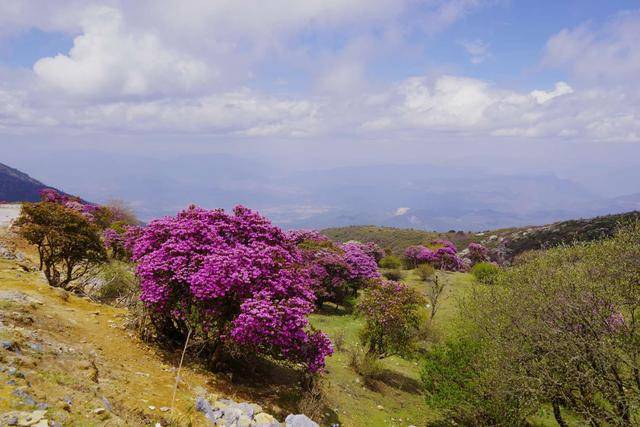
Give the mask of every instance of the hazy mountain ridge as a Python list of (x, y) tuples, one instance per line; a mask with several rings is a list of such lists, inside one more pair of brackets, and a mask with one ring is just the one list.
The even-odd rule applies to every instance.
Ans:
[(39, 194), (40, 190), (50, 187), (22, 172), (17, 169), (8, 166), (4, 164), (0, 163), (0, 201), (9, 202), (31, 202), (39, 200), (40, 196)]
[[(135, 156), (122, 156), (105, 153), (100, 162), (79, 161), (86, 158), (82, 153), (66, 152), (59, 160), (59, 168), (40, 178), (47, 182), (56, 183), (67, 191), (87, 199), (103, 202), (113, 198), (129, 201), (143, 221), (172, 214), (192, 203), (209, 208), (230, 208), (239, 203), (260, 211), (285, 228), (324, 228), (363, 224), (442, 231), (451, 230), (482, 230), (552, 223), (557, 221), (629, 211), (640, 208), (640, 193), (607, 198), (594, 193), (581, 184), (549, 174), (491, 174), (470, 166), (410, 165), (384, 165), (336, 168), (301, 172), (285, 168), (276, 170), (259, 161), (230, 155), (176, 156), (170, 159)], [(45, 158), (36, 154), (27, 166), (33, 173)]]

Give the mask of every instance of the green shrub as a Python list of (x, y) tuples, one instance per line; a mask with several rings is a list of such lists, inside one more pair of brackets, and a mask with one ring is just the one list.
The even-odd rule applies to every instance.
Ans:
[(399, 281), (403, 279), (404, 279), (405, 275), (400, 269), (391, 269), (393, 270), (388, 270), (383, 272), (383, 275), (386, 279), (395, 281)]
[(476, 264), (472, 267), (470, 271), (473, 276), (481, 283), (489, 285), (495, 283), (500, 272), (500, 267), (494, 264), (486, 262), (481, 262)]
[(500, 371), (491, 364), (492, 360), (487, 354), (478, 340), (471, 337), (462, 337), (448, 340), (441, 344), (434, 345), (426, 352), (420, 375), (430, 405), (440, 410), (448, 421), (454, 421), (461, 425), (498, 425), (511, 426), (528, 425), (525, 421), (528, 412), (524, 411), (519, 397), (510, 394), (501, 382)]
[(421, 264), (417, 267), (416, 272), (419, 277), (422, 281), (426, 281), (430, 279), (434, 276), (435, 272), (435, 271), (434, 267), (429, 264), (425, 263)]
[(138, 292), (138, 285), (136, 277), (130, 266), (123, 262), (114, 261), (104, 265), (100, 273), (101, 278), (104, 283), (97, 291), (97, 295), (100, 300), (106, 302), (113, 302), (121, 299), (128, 300)]
[(393, 255), (389, 255), (384, 257), (380, 260), (379, 265), (381, 268), (390, 269), (400, 269), (402, 266), (402, 260), (398, 257)]
[[(470, 389), (471, 396), (460, 395), (461, 407), (478, 406), (478, 402), (492, 403), (483, 410), (495, 418), (500, 414), (508, 414), (508, 420), (522, 420), (546, 406), (552, 407), (558, 425), (567, 425), (563, 412), (568, 411), (579, 419), (578, 425), (640, 425), (640, 392), (638, 346), (640, 327), (637, 316), (640, 311), (640, 261), (640, 222), (618, 232), (612, 239), (541, 251), (530, 255), (523, 263), (502, 272), (493, 286), (475, 288), (472, 295), (461, 305), (461, 314), (466, 320), (464, 328), (458, 332), (478, 340), (482, 343), (477, 362), (468, 363), (466, 369), (478, 373)], [(453, 356), (437, 364), (451, 365)], [(433, 385), (427, 382), (428, 389), (434, 390)]]

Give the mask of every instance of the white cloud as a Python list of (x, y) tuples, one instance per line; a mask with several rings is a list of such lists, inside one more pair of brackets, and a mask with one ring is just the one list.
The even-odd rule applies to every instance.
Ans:
[[(445, 74), (409, 77), (396, 81), (369, 81), (369, 61), (381, 54), (405, 47), (403, 24), (408, 23), (412, 30), (425, 21), (429, 31), (445, 28), (485, 3), (479, 0), (424, 0), (417, 9), (413, 0), (276, 0), (268, 2), (257, 0), (184, 1), (172, 0), (104, 0), (99, 8), (90, 0), (55, 2), (40, 0), (7, 0), (0, 3), (0, 36), (35, 27), (50, 31), (63, 31), (74, 36), (73, 48), (65, 54), (39, 59), (27, 79), (4, 81), (0, 89), (0, 130), (16, 133), (45, 128), (50, 129), (132, 133), (192, 133), (254, 137), (372, 137), (396, 141), (405, 135), (420, 136), (441, 133), (488, 138), (509, 137), (610, 141), (640, 141), (640, 91), (633, 85), (639, 72), (640, 13), (620, 14), (600, 29), (587, 26), (564, 30), (549, 40), (543, 62), (549, 66), (567, 67), (582, 84), (559, 82), (553, 87), (530, 91), (507, 89), (486, 80)], [(275, 74), (273, 81), (295, 76), (292, 68), (310, 78), (309, 87), (287, 92), (288, 87), (274, 88), (252, 77), (266, 70)], [(488, 44), (477, 40), (462, 44), (475, 64), (490, 56)], [(285, 71), (279, 76), (271, 68)], [(314, 42), (304, 42), (310, 34)]]
[(640, 11), (620, 13), (616, 15), (602, 27), (596, 29), (593, 25), (585, 24), (572, 29), (565, 29), (550, 38), (546, 45), (545, 54), (542, 62), (545, 66), (568, 68), (574, 77), (588, 83), (612, 85), (626, 85), (637, 79), (640, 74), (640, 21)]
[(489, 48), (488, 44), (478, 39), (472, 41), (466, 41), (460, 42), (460, 45), (466, 50), (470, 57), (469, 59), (471, 63), (475, 64), (479, 64), (483, 62), (490, 57)]
[(67, 55), (60, 55), (41, 59), (34, 64), (34, 71), (43, 81), (72, 95), (106, 96), (111, 97), (125, 96), (156, 95), (187, 92), (202, 88), (210, 79), (215, 78), (216, 71), (202, 61), (163, 47), (159, 39), (154, 34), (129, 32), (124, 27), (123, 18), (119, 10), (106, 7), (97, 7), (89, 11), (83, 19), (81, 25), (83, 34), (75, 38), (73, 47)]
[(555, 84), (555, 88), (551, 91), (535, 90), (530, 93), (536, 100), (540, 104), (544, 103), (556, 97), (568, 94), (573, 93), (573, 89), (566, 83), (561, 81)]
[(410, 78), (398, 85), (394, 92), (385, 98), (393, 100), (376, 109), (362, 125), (362, 129), (369, 132), (407, 132), (422, 133), (430, 131), (453, 133), (463, 135), (538, 138), (547, 137), (576, 140), (640, 142), (640, 115), (637, 107), (640, 103), (640, 94), (638, 90), (613, 90), (594, 89), (575, 92), (565, 82), (558, 82), (551, 91), (537, 90), (528, 93), (502, 89), (482, 80), (444, 75), (433, 80), (425, 77)]
[(409, 212), (410, 208), (408, 207), (400, 207), (394, 212), (394, 216), (402, 216)]

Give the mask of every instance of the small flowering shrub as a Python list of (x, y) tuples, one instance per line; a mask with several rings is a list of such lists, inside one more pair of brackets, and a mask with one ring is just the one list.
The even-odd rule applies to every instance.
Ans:
[(408, 267), (412, 268), (416, 268), (419, 264), (424, 263), (433, 263), (435, 260), (435, 256), (434, 252), (430, 249), (424, 246), (420, 245), (413, 246), (406, 247), (404, 254)]
[(465, 265), (462, 259), (458, 256), (456, 247), (452, 242), (445, 240), (436, 240), (428, 247), (420, 245), (406, 247), (404, 255), (409, 267), (416, 268), (421, 264), (426, 263), (430, 264), (437, 269), (451, 271), (465, 271)]
[(316, 298), (316, 305), (320, 308), (325, 301), (347, 306), (348, 299), (356, 296), (358, 290), (370, 280), (378, 278), (379, 274), (375, 260), (365, 252), (363, 245), (358, 242), (349, 242), (342, 245), (337, 244), (326, 237), (314, 231), (299, 230), (290, 232), (289, 237), (297, 246), (301, 250), (303, 259), (309, 270), (313, 288)]
[(311, 328), (306, 317), (313, 311), (315, 299), (310, 274), (303, 261), (302, 253), (285, 233), (265, 218), (246, 208), (238, 205), (231, 215), (221, 210), (205, 210), (192, 206), (177, 215), (153, 221), (146, 227), (130, 232), (137, 237), (131, 246), (132, 258), (137, 264), (137, 273), (140, 279), (141, 299), (151, 310), (152, 319), (159, 332), (169, 339), (183, 340), (189, 330), (210, 344), (214, 355), (220, 355), (228, 345), (287, 361), (304, 364), (309, 371), (315, 372), (323, 368), (325, 358), (333, 352), (328, 336)]
[(357, 306), (358, 313), (364, 317), (365, 325), (360, 335), (362, 344), (366, 346), (368, 353), (381, 358), (393, 355), (410, 355), (415, 349), (415, 344), (420, 325), (419, 309), (424, 300), (416, 291), (399, 282), (381, 280), (369, 287), (361, 298)]
[(481, 262), (485, 262), (489, 260), (489, 254), (488, 249), (484, 246), (478, 243), (470, 243), (468, 247), (468, 257), (472, 265), (474, 265)]

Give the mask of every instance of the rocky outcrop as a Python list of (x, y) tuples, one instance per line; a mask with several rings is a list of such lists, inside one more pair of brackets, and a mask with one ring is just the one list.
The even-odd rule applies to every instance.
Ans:
[(271, 415), (265, 413), (259, 405), (245, 402), (237, 403), (235, 401), (227, 399), (220, 399), (211, 403), (205, 398), (200, 396), (196, 398), (196, 409), (204, 414), (212, 426), (237, 427), (278, 427), (282, 426), (287, 427), (319, 427), (319, 425), (303, 414), (290, 414), (282, 424)]

